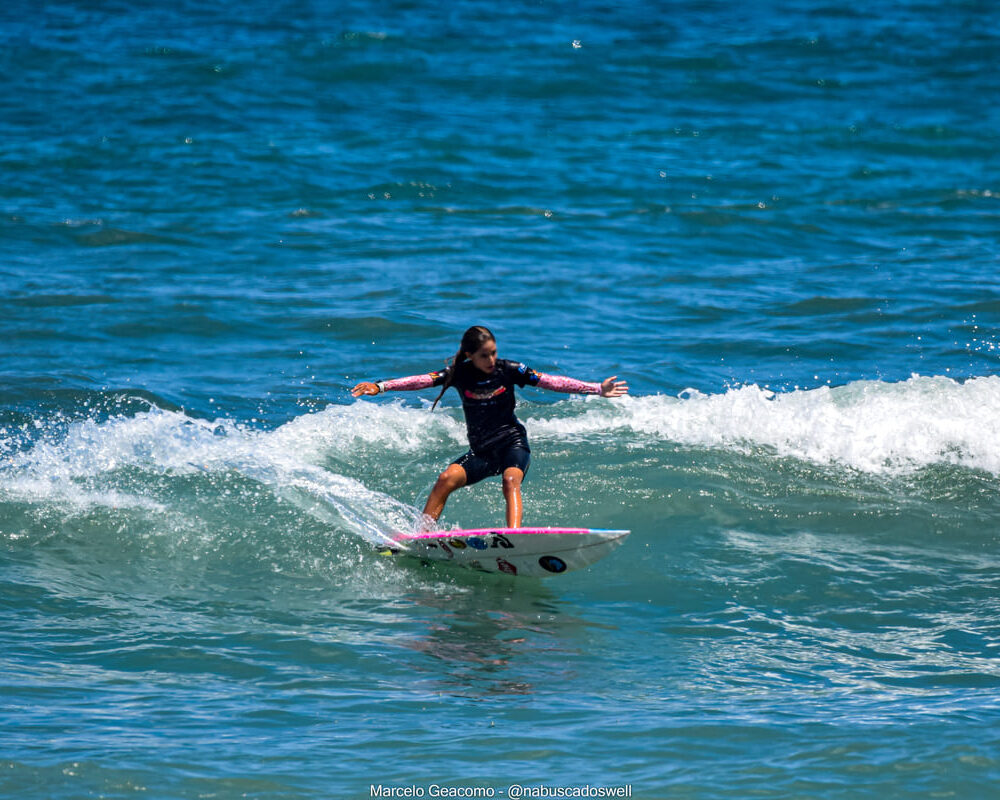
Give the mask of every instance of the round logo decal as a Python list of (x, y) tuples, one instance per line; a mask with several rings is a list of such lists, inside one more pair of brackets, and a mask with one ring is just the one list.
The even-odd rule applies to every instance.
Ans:
[(539, 558), (539, 564), (546, 570), (553, 573), (563, 573), (567, 568), (565, 562), (559, 558), (554, 556), (543, 556)]
[(483, 550), (487, 549), (488, 545), (484, 539), (480, 537), (469, 537), (467, 540), (467, 544), (474, 549), (479, 550)]

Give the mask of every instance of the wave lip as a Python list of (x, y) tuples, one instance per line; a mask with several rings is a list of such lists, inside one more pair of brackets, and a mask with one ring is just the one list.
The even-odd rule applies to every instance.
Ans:
[[(235, 472), (331, 524), (341, 525), (374, 542), (385, 527), (404, 529), (415, 519), (416, 509), (362, 483), (366, 471), (410, 460), (426, 451), (456, 452), (466, 446), (459, 411), (450, 408), (431, 414), (426, 405), (407, 405), (398, 400), (388, 403), (351, 403), (300, 416), (271, 431), (250, 428), (232, 420), (196, 420), (179, 411), (157, 408), (108, 418), (53, 423), (47, 432), (45, 421), (35, 421), (42, 433), (16, 433), (15, 440), (0, 436), (0, 497), (8, 501), (87, 507), (129, 507), (160, 514), (173, 502), (169, 488), (182, 476)], [(1000, 377), (979, 377), (964, 381), (915, 375), (903, 382), (859, 381), (842, 386), (774, 392), (753, 384), (710, 395), (688, 389), (679, 396), (630, 396), (617, 401), (575, 397), (543, 405), (528, 400), (518, 409), (533, 441), (553, 443), (583, 438), (625, 450), (668, 445), (717, 449), (763, 457), (791, 458), (873, 474), (903, 475), (934, 465), (952, 465), (1000, 476)]]
[(324, 523), (345, 528), (376, 543), (383, 539), (382, 528), (406, 529), (417, 516), (417, 511), (385, 494), (367, 488), (360, 480), (333, 471), (325, 464), (326, 458), (348, 455), (366, 431), (364, 420), (339, 419), (337, 414), (304, 415), (272, 431), (253, 430), (231, 420), (203, 420), (155, 407), (147, 411), (100, 420), (90, 419), (68, 423), (37, 421), (42, 437), (29, 446), (10, 446), (0, 438), (0, 454), (11, 453), (0, 461), (0, 501), (53, 505), (77, 512), (93, 508), (136, 509), (155, 514), (184, 514), (183, 502), (176, 499), (169, 487), (177, 487), (183, 478), (196, 475), (221, 476), (234, 473), (261, 486), (274, 497), (287, 501)]
[(598, 400), (586, 402), (581, 413), (568, 417), (528, 419), (529, 430), (536, 436), (557, 438), (574, 435), (610, 436), (672, 442), (684, 445), (752, 451), (765, 448), (781, 456), (825, 464), (835, 464), (870, 473), (904, 473), (934, 464), (950, 464), (1000, 475), (1000, 376), (978, 377), (962, 382), (946, 377), (913, 376), (904, 382), (860, 381), (841, 386), (777, 393), (753, 384), (709, 396), (691, 388), (675, 398), (661, 395), (625, 398), (614, 405)]

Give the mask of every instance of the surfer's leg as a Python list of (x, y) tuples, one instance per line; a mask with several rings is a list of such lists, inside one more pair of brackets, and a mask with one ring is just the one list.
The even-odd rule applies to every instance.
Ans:
[(517, 467), (509, 467), (503, 473), (503, 492), (506, 503), (506, 525), (510, 528), (517, 528), (521, 527), (523, 512), (521, 486), (525, 473)]
[(507, 527), (516, 528), (521, 527), (523, 512), (521, 486), (530, 464), (530, 451), (526, 442), (520, 441), (514, 443), (505, 453), (501, 462), (503, 466), (502, 475), (503, 492), (506, 503), (506, 521)]
[(442, 513), (448, 497), (453, 491), (466, 485), (467, 481), (467, 475), (465, 470), (461, 465), (453, 463), (441, 473), (427, 500), (423, 513), (433, 520), (437, 520)]

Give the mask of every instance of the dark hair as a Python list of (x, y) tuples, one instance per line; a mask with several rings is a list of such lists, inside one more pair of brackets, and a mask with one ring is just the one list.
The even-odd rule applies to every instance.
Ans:
[(462, 338), (460, 347), (454, 358), (445, 370), (445, 379), (440, 393), (432, 405), (432, 412), (446, 391), (452, 384), (456, 370), (460, 364), (469, 359), (467, 353), (475, 353), (485, 344), (490, 341), (496, 342), (496, 338), (488, 328), (481, 326), (473, 326), (466, 330)]

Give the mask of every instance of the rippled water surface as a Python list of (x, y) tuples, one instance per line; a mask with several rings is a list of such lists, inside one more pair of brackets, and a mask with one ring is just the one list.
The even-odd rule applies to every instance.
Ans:
[[(367, 798), (375, 787), (513, 797), (508, 787), (630, 787), (633, 798), (986, 798), (1000, 781), (1000, 481), (998, 64), (1000, 15), (991, 3), (878, 3), (855, 7), (800, 0), (744, 8), (728, 3), (624, 4), (337, 2), (215, 4), (58, 1), (0, 10), (0, 337), (0, 795), (23, 798)], [(430, 412), (433, 392), (351, 400), (354, 382), (440, 369), (468, 325), (494, 329), (501, 356), (580, 379), (627, 378), (633, 395), (617, 401), (520, 390), (518, 406), (534, 451), (525, 493), (526, 524), (631, 528), (626, 545), (591, 568), (545, 580), (515, 579), (389, 559), (374, 552), (382, 533), (411, 526), (439, 470), (467, 447), (456, 397)], [(504, 517), (499, 484), (490, 481), (454, 495), (442, 520), (450, 526), (494, 526)]]

